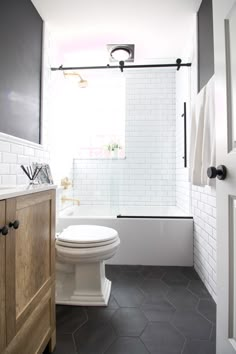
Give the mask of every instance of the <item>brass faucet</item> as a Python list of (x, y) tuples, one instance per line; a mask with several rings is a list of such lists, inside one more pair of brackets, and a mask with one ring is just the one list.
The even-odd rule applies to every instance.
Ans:
[(74, 202), (78, 205), (80, 205), (80, 200), (78, 199), (76, 199), (64, 196), (63, 194), (61, 198), (62, 203), (65, 203), (66, 201), (70, 201)]
[(72, 186), (72, 182), (70, 181), (68, 177), (64, 177), (66, 178), (61, 179), (61, 185), (64, 189), (68, 189), (69, 186)]

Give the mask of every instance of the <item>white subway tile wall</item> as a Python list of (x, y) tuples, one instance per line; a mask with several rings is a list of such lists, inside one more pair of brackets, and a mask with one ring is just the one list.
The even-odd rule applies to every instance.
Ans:
[(147, 205), (170, 206), (176, 204), (176, 135), (175, 112), (175, 70), (134, 70), (125, 73), (126, 77), (126, 102), (125, 159), (104, 159), (90, 160), (74, 159), (74, 183), (75, 197), (80, 199), (82, 205)]
[(206, 186), (204, 187), (192, 186), (192, 212), (194, 219), (194, 265), (199, 275), (215, 300), (216, 301), (217, 294), (216, 289), (216, 246), (217, 242), (216, 235), (216, 192), (215, 188)]
[(177, 115), (176, 157), (176, 206), (193, 216), (194, 222), (194, 266), (212, 296), (216, 300), (216, 221), (216, 192), (215, 188), (206, 186), (204, 187), (195, 186), (188, 182), (188, 169), (183, 168), (182, 154), (183, 150), (183, 143), (181, 125)]
[[(25, 184), (29, 182), (29, 180), (20, 167), (21, 164), (29, 164), (33, 162), (49, 162), (49, 152), (36, 145), (32, 148), (32, 144), (25, 141), (20, 142), (20, 138), (16, 143), (16, 139), (9, 137), (0, 137), (0, 147), (1, 151), (0, 158), (0, 184), (9, 185), (16, 185)], [(7, 140), (9, 141), (3, 141), (3, 139)]]

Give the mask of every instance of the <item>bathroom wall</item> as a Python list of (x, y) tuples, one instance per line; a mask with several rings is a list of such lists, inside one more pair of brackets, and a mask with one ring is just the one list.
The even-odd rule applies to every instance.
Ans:
[(198, 25), (198, 91), (200, 91), (206, 84), (214, 74), (214, 55), (213, 22), (213, 7), (212, 0), (202, 0), (198, 13), (197, 17)]
[(131, 70), (124, 73), (126, 80), (126, 109), (125, 148), (125, 159), (96, 159), (90, 160), (74, 159), (74, 196), (80, 199), (81, 204), (90, 205), (94, 204), (137, 205), (156, 205), (164, 206), (175, 205), (176, 201), (176, 154), (175, 149), (176, 145), (175, 106), (175, 69), (152, 69), (150, 70)]
[(192, 186), (192, 214), (194, 218), (194, 265), (198, 273), (215, 300), (217, 295), (216, 288), (216, 245), (217, 241), (216, 236), (216, 193), (215, 188), (209, 187), (202, 187)]
[(44, 33), (44, 42), (43, 65), (43, 104), (42, 111), (43, 119), (43, 145), (38, 145), (22, 139), (15, 138), (15, 137), (0, 133), (0, 184), (14, 185), (17, 184), (24, 184), (28, 183), (28, 179), (24, 174), (20, 167), (21, 164), (29, 164), (32, 162), (49, 162), (50, 158), (47, 132), (48, 124), (48, 109), (47, 107), (50, 99), (49, 95), (50, 77), (51, 73), (49, 59), (50, 37), (49, 32), (45, 24)]
[(0, 131), (4, 133), (16, 136), (39, 144), (40, 140), (41, 109), (40, 105), (41, 95), (41, 71), (42, 49), (42, 41), (43, 21), (34, 6), (30, 0), (1, 1), (0, 21), (1, 25), (0, 36), (1, 47), (0, 86), (0, 112), (1, 116), (0, 123)]
[[(182, 209), (187, 210), (188, 203), (187, 200), (189, 195), (189, 206), (190, 212), (194, 219), (194, 266), (204, 283), (215, 300), (217, 299), (216, 284), (216, 203), (216, 192), (215, 187), (204, 186), (204, 187), (192, 185), (189, 181), (189, 169), (179, 168), (181, 154), (180, 152), (178, 161), (178, 148), (182, 152), (180, 147), (183, 146), (182, 136), (179, 132), (179, 117), (178, 113), (176, 117), (177, 131), (176, 141), (177, 155), (176, 178), (176, 204)], [(193, 36), (191, 42), (187, 44), (183, 56), (188, 57), (192, 65), (190, 71), (190, 95), (188, 119), (188, 135), (190, 134), (191, 122), (191, 113), (194, 108), (195, 98), (198, 91), (198, 85), (197, 81), (198, 77), (197, 66), (198, 68), (197, 45), (197, 20), (195, 17), (195, 25), (193, 29)], [(176, 83), (177, 91), (177, 112), (178, 110), (178, 103), (182, 94), (186, 89), (186, 80), (181, 79), (184, 71), (177, 73)]]
[[(217, 296), (216, 281), (216, 238), (216, 190), (214, 186), (210, 187), (208, 186), (202, 187), (196, 186), (192, 186), (191, 191), (191, 211), (194, 218), (194, 265), (198, 273), (214, 299), (216, 300)], [(191, 68), (192, 84), (191, 90), (192, 102), (192, 106), (194, 103), (194, 99), (197, 93), (197, 42), (195, 37), (193, 42), (195, 44), (192, 50), (192, 62), (193, 64)]]
[[(194, 218), (194, 260), (195, 267), (214, 299), (217, 300), (216, 273), (216, 245), (217, 241), (216, 236), (216, 189), (214, 184), (212, 187), (202, 187), (192, 186), (192, 211)], [(198, 82), (194, 88), (195, 94), (197, 90), (197, 86), (200, 87), (210, 79), (214, 72), (213, 33), (212, 12), (212, 0), (203, 0), (199, 11), (199, 15), (202, 19), (205, 18), (205, 27), (212, 27), (207, 29), (209, 33), (205, 37), (204, 32), (198, 38), (198, 49), (196, 44), (193, 51), (193, 58), (194, 64), (192, 68), (194, 72), (194, 77), (197, 81), (196, 77), (197, 65), (199, 69), (198, 74)], [(200, 56), (197, 55), (200, 51)], [(201, 53), (202, 48), (203, 53)]]
[(28, 183), (28, 178), (24, 174), (20, 167), (21, 164), (29, 164), (32, 162), (49, 162), (49, 155), (48, 151), (41, 148), (35, 145), (30, 144), (26, 141), (22, 141), (18, 140), (14, 141), (14, 139), (2, 137), (0, 134), (0, 184), (11, 185), (20, 184), (24, 184)]

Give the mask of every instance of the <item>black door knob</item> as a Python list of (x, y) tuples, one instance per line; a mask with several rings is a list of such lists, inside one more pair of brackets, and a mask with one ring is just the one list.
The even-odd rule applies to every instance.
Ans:
[(9, 226), (10, 228), (13, 227), (14, 229), (18, 229), (18, 228), (20, 224), (21, 223), (17, 220), (13, 221), (15, 222), (9, 222)]
[(220, 165), (216, 168), (212, 166), (207, 169), (207, 176), (212, 179), (212, 178), (216, 178), (216, 176), (219, 180), (223, 180), (225, 179), (227, 174), (227, 170), (225, 166), (224, 165)]
[(8, 234), (8, 227), (7, 226), (3, 226), (0, 230), (0, 233), (5, 236)]

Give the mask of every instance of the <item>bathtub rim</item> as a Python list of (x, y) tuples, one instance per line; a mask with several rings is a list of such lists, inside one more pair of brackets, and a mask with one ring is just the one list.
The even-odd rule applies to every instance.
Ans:
[(79, 207), (74, 205), (72, 205), (58, 212), (57, 218), (72, 218), (72, 219), (76, 218), (101, 219), (193, 219), (193, 215), (189, 214), (184, 214), (184, 211), (179, 208), (180, 207), (176, 207), (175, 206), (176, 210), (180, 211), (180, 215), (173, 213), (166, 214), (162, 211), (159, 210), (159, 213), (153, 215), (152, 213), (142, 214), (141, 215), (137, 214), (121, 213), (115, 213), (115, 212), (111, 215), (112, 214), (105, 213), (102, 215), (96, 215), (96, 214), (92, 212), (91, 214), (74, 214), (74, 210), (76, 210), (81, 207)]

